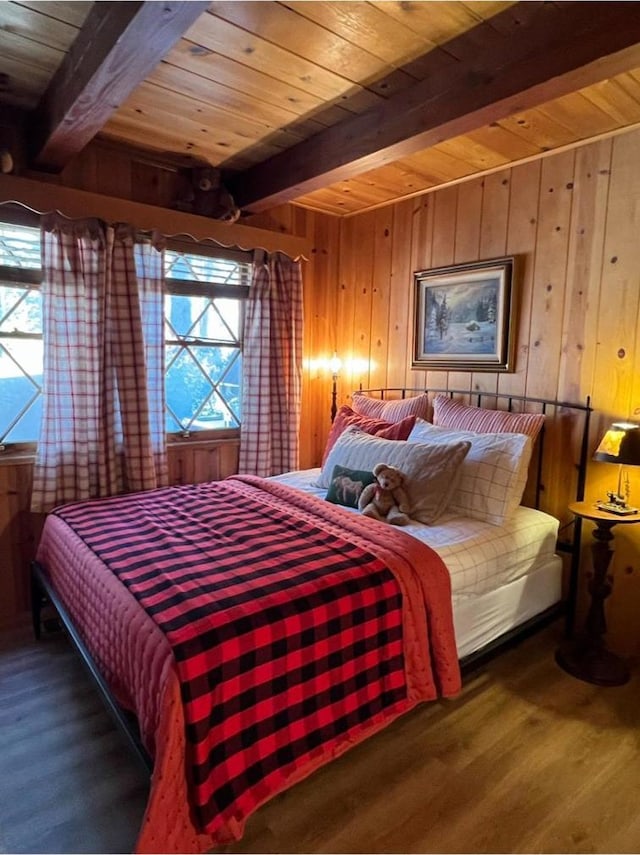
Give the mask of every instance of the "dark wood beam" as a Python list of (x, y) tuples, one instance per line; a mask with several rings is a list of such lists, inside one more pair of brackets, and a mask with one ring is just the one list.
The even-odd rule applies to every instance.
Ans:
[(34, 167), (50, 171), (60, 171), (101, 129), (112, 114), (156, 66), (184, 33), (207, 9), (209, 3), (198, 0), (150, 2), (95, 2), (72, 47), (49, 85), (30, 121), (31, 159)]
[(237, 204), (246, 211), (258, 212), (326, 186), (376, 168), (443, 141), (540, 104), (640, 65), (640, 17), (636, 2), (578, 2), (533, 4), (522, 2), (489, 20), (494, 35), (501, 32), (502, 38), (491, 37), (489, 45), (483, 48), (476, 32), (471, 30), (441, 47), (459, 60), (457, 65), (436, 65), (426, 78), (365, 113), (346, 120), (226, 181)]
[(26, 167), (27, 163), (25, 144), (25, 132), (26, 114), (22, 109), (4, 104), (0, 110), (0, 152), (5, 149), (10, 153), (13, 164), (13, 170), (16, 174)]

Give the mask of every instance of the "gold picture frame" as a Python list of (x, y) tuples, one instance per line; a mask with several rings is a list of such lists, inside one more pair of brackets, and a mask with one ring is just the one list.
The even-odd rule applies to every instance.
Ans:
[(514, 293), (514, 277), (515, 257), (510, 256), (499, 258), (414, 272), (414, 334), (412, 368), (438, 370), (513, 372), (515, 332), (514, 327), (515, 304)]

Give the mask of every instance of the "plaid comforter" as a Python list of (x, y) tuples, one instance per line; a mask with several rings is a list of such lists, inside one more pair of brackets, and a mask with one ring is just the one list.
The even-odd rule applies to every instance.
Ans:
[(458, 692), (460, 681), (452, 626), (449, 577), (435, 552), (396, 529), (341, 510), (273, 482), (240, 475), (226, 481), (159, 490), (66, 506), (53, 512), (71, 526), (97, 556), (122, 581), (168, 637), (176, 661), (184, 705), (191, 798), (201, 829), (220, 841), (240, 836), (245, 820), (261, 803), (419, 702)]

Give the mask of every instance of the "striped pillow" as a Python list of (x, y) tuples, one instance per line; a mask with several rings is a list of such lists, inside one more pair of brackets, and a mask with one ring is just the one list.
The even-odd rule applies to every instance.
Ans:
[(388, 422), (398, 422), (411, 415), (428, 420), (428, 398), (426, 394), (397, 400), (383, 400), (369, 397), (363, 393), (355, 392), (352, 398), (352, 407), (355, 412), (369, 418), (383, 419)]
[(443, 395), (435, 395), (433, 402), (433, 424), (458, 430), (466, 430), (481, 433), (519, 433), (527, 435), (534, 441), (541, 429), (545, 419), (544, 414), (520, 414), (503, 411), (487, 409), (467, 405)]

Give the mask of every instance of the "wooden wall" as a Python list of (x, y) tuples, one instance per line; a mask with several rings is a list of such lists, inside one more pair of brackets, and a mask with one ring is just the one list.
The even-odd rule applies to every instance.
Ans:
[[(335, 312), (331, 335), (347, 367), (340, 379), (340, 399), (347, 402), (349, 392), (359, 386), (436, 385), (451, 388), (495, 390), (582, 402), (590, 395), (594, 409), (592, 448), (611, 417), (640, 417), (640, 160), (640, 132), (636, 131), (492, 174), (341, 221), (337, 293), (320, 296)], [(413, 270), (514, 254), (519, 262), (519, 305), (517, 313), (517, 357), (514, 373), (427, 372), (411, 370)], [(640, 654), (640, 526), (615, 528), (614, 592), (608, 604), (611, 643), (627, 653)], [(595, 499), (616, 484), (617, 472), (609, 464), (590, 464), (586, 498)], [(640, 472), (630, 470), (632, 498), (640, 504)]]

